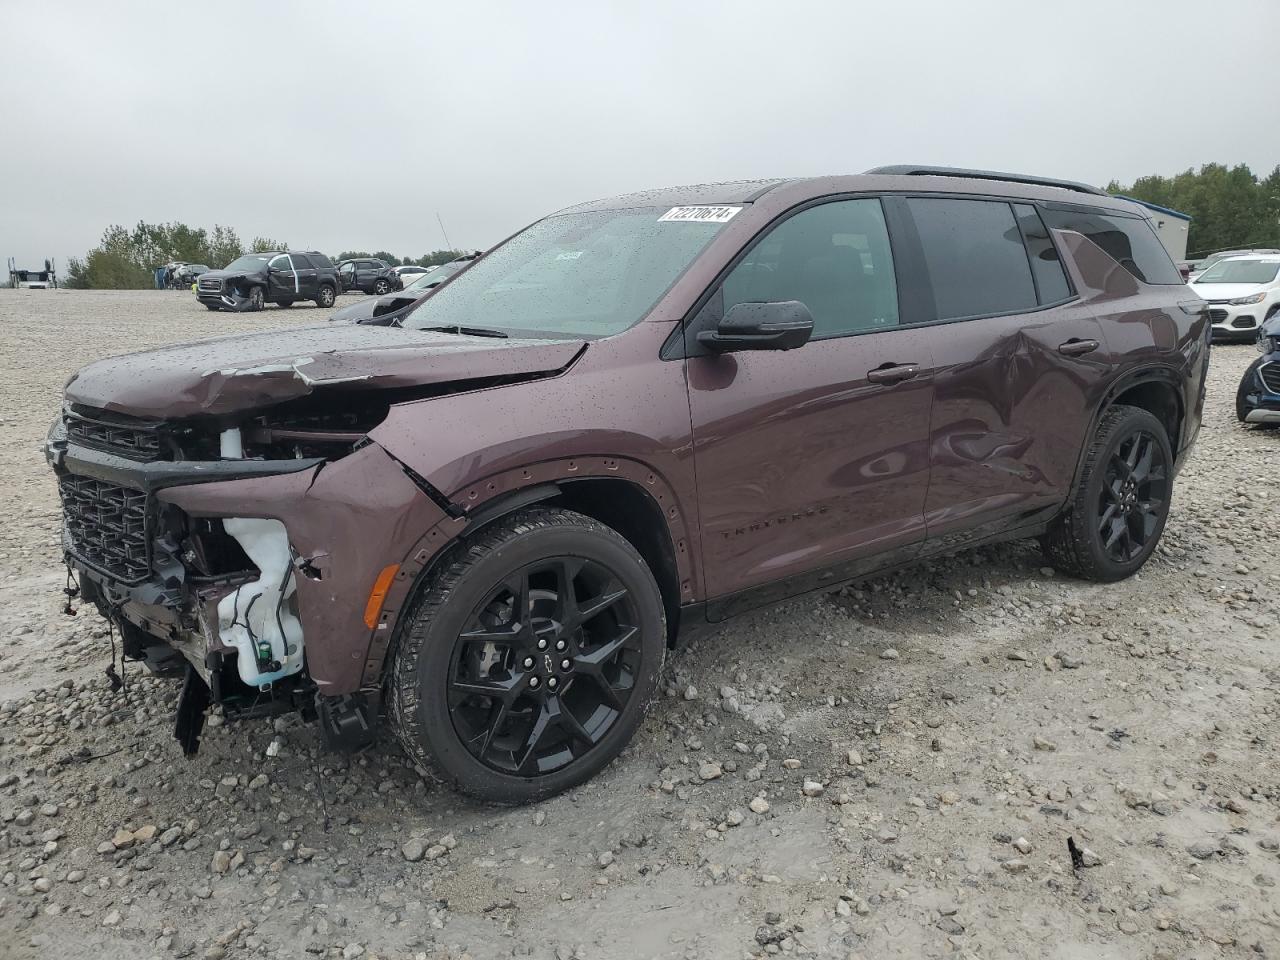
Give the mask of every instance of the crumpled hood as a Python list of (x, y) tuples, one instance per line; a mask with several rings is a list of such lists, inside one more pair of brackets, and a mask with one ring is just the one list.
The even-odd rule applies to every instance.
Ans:
[(173, 419), (204, 415), (216, 416), (266, 407), (325, 389), (414, 388), (516, 377), (550, 376), (566, 368), (586, 345), (583, 341), (482, 338), (391, 327), (328, 325), (230, 336), (167, 347), (98, 361), (81, 369), (66, 385), (66, 399), (72, 403), (133, 416)]

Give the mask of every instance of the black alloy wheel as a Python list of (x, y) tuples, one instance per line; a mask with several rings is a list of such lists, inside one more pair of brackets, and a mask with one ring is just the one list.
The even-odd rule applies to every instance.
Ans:
[(421, 765), (431, 765), (462, 790), (492, 802), (517, 803), (541, 799), (580, 784), (609, 764), (629, 742), (657, 691), (667, 638), (665, 606), (652, 571), (633, 545), (612, 528), (584, 515), (557, 506), (528, 507), (495, 521), (455, 546), (418, 588), (396, 638), (387, 683), (388, 716), (404, 749)]
[(1156, 548), (1168, 515), (1173, 488), (1173, 453), (1165, 424), (1146, 409), (1117, 403), (1103, 413), (1086, 450), (1084, 462), (1067, 503), (1040, 541), (1048, 560), (1062, 572), (1097, 582), (1111, 582), (1128, 577), (1139, 570)]
[(1166, 510), (1170, 489), (1170, 467), (1158, 438), (1146, 430), (1138, 430), (1126, 437), (1107, 461), (1098, 504), (1098, 534), (1105, 554), (1118, 564), (1127, 564), (1144, 552), (1159, 529)]
[(578, 557), (561, 556), (535, 562), (505, 578), (472, 614), (456, 645), (447, 683), (450, 711), (458, 736), (477, 760), (496, 770), (529, 778), (561, 769), (596, 746), (617, 721), (633, 693), (642, 654), (634, 602), (615, 576), (600, 564)]

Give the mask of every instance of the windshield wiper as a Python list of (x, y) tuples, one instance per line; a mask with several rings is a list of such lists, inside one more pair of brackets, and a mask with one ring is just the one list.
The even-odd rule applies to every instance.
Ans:
[(489, 328), (458, 325), (443, 325), (419, 328), (426, 331), (439, 332), (481, 337), (502, 338), (508, 338), (509, 334), (500, 330)]

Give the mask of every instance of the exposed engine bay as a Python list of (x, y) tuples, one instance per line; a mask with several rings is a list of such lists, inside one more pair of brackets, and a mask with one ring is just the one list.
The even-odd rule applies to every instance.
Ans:
[[(187, 674), (175, 732), (187, 752), (196, 750), (206, 705), (219, 704), (228, 719), (298, 710), (320, 724), (332, 742), (361, 743), (373, 733), (380, 692), (367, 664), (380, 663), (394, 625), (377, 604), (397, 566), (386, 564), (387, 551), (404, 557), (423, 532), (460, 510), (369, 437), (395, 405), (552, 375), (581, 353), (582, 343), (530, 341), (497, 345), (422, 331), (330, 327), (303, 334), (292, 331), (258, 339), (263, 354), (245, 366), (245, 338), (194, 344), (90, 365), (70, 380), (63, 413), (50, 430), (45, 453), (57, 476), (63, 505), (65, 558), (83, 599), (93, 604), (121, 635), (124, 657), (165, 675)], [(335, 349), (314, 353), (320, 339), (333, 340)], [(311, 354), (293, 352), (305, 340)]]

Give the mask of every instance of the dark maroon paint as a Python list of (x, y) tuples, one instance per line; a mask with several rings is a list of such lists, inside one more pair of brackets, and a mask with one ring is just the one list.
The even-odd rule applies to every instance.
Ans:
[[(1200, 427), (1206, 353), (1205, 322), (1185, 288), (1143, 285), (1079, 233), (1053, 234), (1078, 295), (1065, 304), (1032, 313), (900, 328), (810, 343), (796, 350), (659, 359), (685, 318), (743, 246), (796, 204), (828, 196), (929, 193), (1063, 200), (1063, 191), (1043, 187), (917, 176), (855, 176), (662, 191), (579, 207), (746, 203), (642, 321), (618, 336), (590, 342), (477, 340), (397, 329), (326, 327), (219, 340), (93, 364), (67, 385), (68, 402), (144, 417), (221, 417), (328, 390), (422, 388), (392, 405), (363, 448), (334, 462), (287, 475), (172, 486), (157, 495), (192, 516), (272, 517), (285, 522), (293, 547), (320, 575), (297, 580), (309, 671), (323, 695), (377, 688), (388, 644), (415, 584), (447, 547), (523, 491), (568, 490), (581, 478), (612, 479), (664, 518), (671, 565), (670, 605), (684, 608), (684, 626), (987, 539), (1037, 534), (1069, 498), (1085, 442), (1104, 406), (1122, 394), (1165, 411), (1180, 462)], [(361, 618), (374, 579), (388, 563), (402, 566), (374, 631)], [(868, 374), (886, 364), (915, 364), (917, 375), (896, 384), (873, 383)], [(134, 601), (125, 614), (157, 634), (164, 616)], [(1100, 347), (1084, 357), (1064, 356), (1060, 344), (1095, 339)], [(1091, 205), (1129, 209), (1122, 201), (1090, 196)]]

